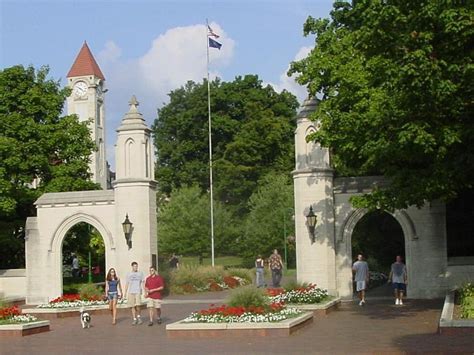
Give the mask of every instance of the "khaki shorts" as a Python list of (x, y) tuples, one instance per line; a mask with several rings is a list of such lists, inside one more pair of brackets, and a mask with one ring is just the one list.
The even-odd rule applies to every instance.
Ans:
[(161, 299), (157, 299), (147, 298), (147, 308), (161, 308), (162, 301)]
[(129, 293), (127, 299), (128, 302), (127, 302), (129, 306), (133, 307), (134, 306), (140, 306), (141, 304), (141, 294), (137, 294)]

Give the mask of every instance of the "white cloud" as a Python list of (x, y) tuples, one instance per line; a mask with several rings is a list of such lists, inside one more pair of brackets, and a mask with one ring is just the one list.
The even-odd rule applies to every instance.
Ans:
[[(288, 71), (290, 67), (289, 64), (285, 71), (280, 75), (278, 83), (268, 83), (272, 85), (277, 92), (280, 92), (285, 89), (295, 95), (300, 103), (307, 98), (308, 95), (306, 87), (302, 86), (295, 81), (294, 74), (290, 78), (287, 74), (287, 70)], [(302, 47), (297, 53), (294, 58), (294, 61), (300, 60), (306, 57), (311, 51), (312, 47)]]
[[(141, 111), (146, 115), (155, 115), (155, 109), (167, 100), (167, 94), (172, 90), (178, 88), (190, 80), (200, 82), (206, 75), (206, 65), (207, 31), (205, 25), (193, 25), (195, 26), (178, 27), (170, 29), (153, 40), (149, 49), (143, 56), (129, 61), (121, 60), (121, 49), (112, 41), (107, 42), (104, 49), (100, 53), (98, 57), (106, 75), (107, 85), (109, 89), (108, 100), (108, 107), (116, 104), (126, 108), (125, 104), (131, 95), (135, 94), (141, 103)], [(219, 75), (218, 69), (228, 65), (232, 59), (235, 43), (217, 23), (211, 23), (213, 30), (220, 35), (219, 41), (224, 44), (220, 50), (210, 48), (211, 79)]]
[[(130, 60), (121, 59), (122, 50), (114, 41), (108, 41), (97, 57), (100, 66), (106, 78), (106, 85), (109, 90), (106, 97), (107, 139), (109, 143), (115, 142), (115, 129), (128, 109), (127, 103), (132, 95), (136, 95), (140, 103), (140, 110), (150, 126), (156, 117), (156, 109), (168, 101), (168, 92), (178, 88), (190, 80), (200, 82), (206, 77), (207, 55), (207, 28), (203, 25), (184, 26), (170, 29), (153, 40), (148, 51), (141, 56)], [(219, 42), (223, 44), (220, 50), (210, 48), (209, 55), (211, 80), (219, 75), (219, 69), (228, 65), (233, 57), (235, 43), (217, 23), (210, 23), (214, 31), (220, 35)], [(109, 158), (111, 152), (107, 151)]]
[(120, 57), (122, 53), (122, 51), (114, 41), (107, 41), (105, 45), (105, 47), (98, 55), (98, 62), (102, 65), (104, 66), (111, 62), (116, 62)]

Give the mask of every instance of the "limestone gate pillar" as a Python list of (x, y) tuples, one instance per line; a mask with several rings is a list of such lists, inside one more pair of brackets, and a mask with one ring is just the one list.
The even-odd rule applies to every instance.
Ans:
[[(113, 184), (115, 192), (116, 216), (122, 222), (127, 215), (133, 224), (131, 236), (132, 246), (130, 250), (125, 243), (119, 243), (117, 252), (119, 256), (119, 263), (116, 267), (125, 277), (125, 272), (130, 271), (130, 262), (137, 261), (140, 269), (146, 273), (148, 267), (157, 263), (157, 232), (156, 209), (156, 182), (154, 178), (154, 169), (152, 141), (150, 135), (151, 130), (147, 127), (141, 113), (137, 109), (139, 104), (134, 95), (130, 102), (130, 110), (124, 117), (120, 126), (117, 130), (118, 134), (116, 146), (116, 179)], [(122, 239), (124, 234), (119, 223), (116, 232)]]
[[(296, 249), (297, 257), (297, 278), (299, 282), (308, 282), (315, 283), (320, 287), (328, 290), (329, 294), (336, 294), (336, 278), (333, 195), (333, 171), (330, 166), (328, 149), (320, 146), (312, 141), (306, 143), (306, 137), (318, 129), (317, 125), (309, 119), (309, 115), (316, 109), (317, 99), (307, 99), (303, 105), (302, 109), (297, 117), (297, 127), (295, 135), (295, 155), (296, 166), (293, 172), (294, 184), (295, 206)], [(305, 221), (311, 205), (318, 218), (315, 233), (316, 237), (313, 244)]]

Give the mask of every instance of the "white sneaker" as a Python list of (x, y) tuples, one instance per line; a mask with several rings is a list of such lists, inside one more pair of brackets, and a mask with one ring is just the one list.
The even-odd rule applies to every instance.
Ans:
[(397, 298), (395, 302), (395, 305), (399, 305), (400, 304), (400, 300)]
[(403, 303), (401, 299), (399, 301), (399, 305), (403, 305)]

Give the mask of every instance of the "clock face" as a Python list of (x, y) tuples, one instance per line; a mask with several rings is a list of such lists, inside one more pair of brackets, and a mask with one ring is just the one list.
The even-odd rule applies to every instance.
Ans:
[(85, 82), (81, 81), (79, 81), (74, 85), (73, 92), (76, 98), (77, 97), (83, 97), (87, 94), (88, 86)]

